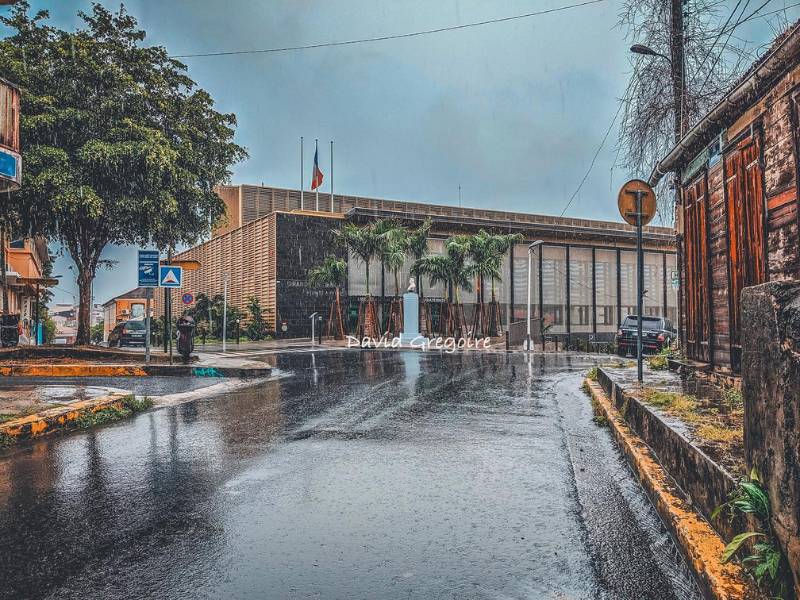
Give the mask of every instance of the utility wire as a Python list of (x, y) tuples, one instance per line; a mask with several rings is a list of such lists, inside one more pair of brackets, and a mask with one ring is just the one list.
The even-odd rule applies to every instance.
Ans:
[(617, 110), (612, 121), (595, 154), (588, 169), (579, 185), (561, 212), (559, 217), (563, 217), (565, 213), (582, 188), (592, 170), (595, 163), (611, 132), (632, 88), (632, 83), (637, 75), (638, 63), (637, 63), (628, 85), (622, 99), (621, 99)]
[(607, 0), (588, 0), (583, 2), (525, 14), (487, 20), (460, 25), (439, 28), (408, 33), (336, 42), (274, 48), (268, 49), (219, 52), (177, 55), (171, 58), (187, 58), (221, 56), (285, 52), (289, 51), (358, 44), (383, 41), (429, 35), (439, 33), (528, 18), (572, 9), (603, 2)]

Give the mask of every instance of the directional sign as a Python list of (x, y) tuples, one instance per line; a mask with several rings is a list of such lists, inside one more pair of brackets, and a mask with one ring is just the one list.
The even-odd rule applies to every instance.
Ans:
[(189, 293), (185, 293), (182, 297), (182, 302), (187, 305), (191, 305), (194, 301), (194, 297), (193, 294)]
[(140, 250), (138, 254), (138, 287), (159, 287), (159, 251)]
[(159, 271), (159, 287), (178, 288), (182, 286), (182, 267), (176, 266), (167, 266), (161, 265)]

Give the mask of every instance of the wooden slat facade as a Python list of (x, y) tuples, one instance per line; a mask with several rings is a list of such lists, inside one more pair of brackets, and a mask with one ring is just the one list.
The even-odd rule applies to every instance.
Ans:
[(719, 160), (706, 164), (682, 185), (678, 227), (683, 284), (680, 297), (682, 313), (681, 334), (686, 343), (685, 351), (690, 358), (710, 363), (717, 369), (739, 372), (741, 367), (741, 338), (740, 301), (742, 289), (771, 280), (784, 279), (800, 280), (798, 185), (798, 151), (800, 141), (800, 67), (794, 66), (778, 79), (768, 93), (754, 100), (750, 108), (726, 130), (717, 132), (721, 136)]

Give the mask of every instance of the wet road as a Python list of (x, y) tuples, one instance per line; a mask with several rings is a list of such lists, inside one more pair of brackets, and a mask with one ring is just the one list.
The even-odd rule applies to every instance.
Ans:
[(5, 452), (0, 461), (0, 593), (13, 598), (694, 598), (696, 593), (651, 508), (611, 441), (608, 431), (593, 424), (588, 398), (578, 389), (592, 358), (505, 354), (345, 351), (276, 356), (282, 377), (223, 397), (163, 408), (96, 430), (43, 440)]

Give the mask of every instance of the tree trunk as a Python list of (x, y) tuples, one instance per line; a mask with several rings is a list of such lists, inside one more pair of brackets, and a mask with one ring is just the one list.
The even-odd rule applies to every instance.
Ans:
[(84, 346), (89, 345), (90, 339), (92, 300), (92, 283), (95, 276), (93, 270), (85, 268), (79, 269), (79, 275), (77, 280), (79, 291), (79, 300), (78, 325), (75, 344), (78, 346)]

